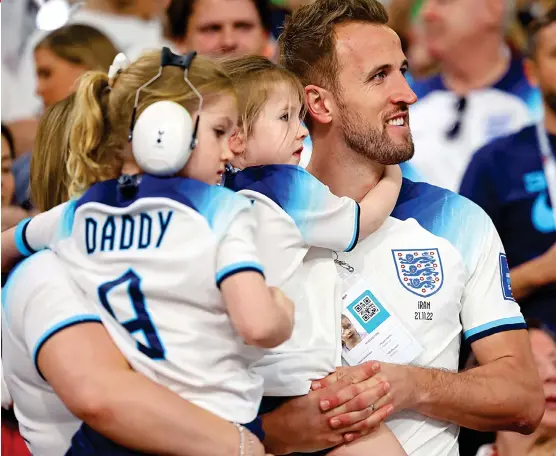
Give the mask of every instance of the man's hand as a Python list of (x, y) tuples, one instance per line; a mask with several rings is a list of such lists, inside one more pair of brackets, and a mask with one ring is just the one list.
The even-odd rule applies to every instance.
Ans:
[(350, 413), (338, 422), (338, 411), (330, 406), (330, 400), (339, 394), (343, 401), (351, 401), (359, 391), (352, 387), (377, 375), (380, 368), (379, 363), (367, 363), (361, 368), (347, 373), (327, 386), (323, 386), (317, 391), (312, 391), (307, 395), (289, 401), (274, 411), (262, 416), (266, 436), (264, 443), (268, 451), (277, 454), (286, 454), (296, 452), (312, 452), (351, 442), (361, 436), (373, 431), (388, 417), (394, 408), (390, 405), (388, 384), (378, 381), (366, 390), (366, 398), (370, 404), (379, 402), (382, 398), (387, 405), (373, 409), (365, 406)]
[[(408, 408), (414, 408), (418, 397), (414, 389), (415, 383), (412, 378), (414, 371), (410, 366), (380, 363), (380, 370), (377, 374), (349, 387), (341, 389), (334, 393), (325, 393), (321, 406), (322, 411), (332, 411), (338, 426), (345, 427), (353, 424), (361, 410), (371, 407), (378, 409), (388, 406), (393, 406), (393, 410), (399, 411)], [(319, 381), (313, 382), (311, 390), (318, 391), (336, 383), (346, 377), (358, 379), (364, 376), (364, 372), (369, 369), (369, 365), (377, 362), (369, 362), (357, 366), (340, 368), (334, 373)], [(388, 386), (389, 393), (377, 401), (373, 390), (381, 383)], [(359, 430), (357, 424), (351, 429)]]

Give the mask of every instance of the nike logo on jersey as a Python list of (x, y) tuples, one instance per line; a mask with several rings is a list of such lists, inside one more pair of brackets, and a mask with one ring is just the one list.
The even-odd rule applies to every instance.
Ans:
[(119, 216), (111, 215), (99, 220), (93, 217), (85, 217), (85, 240), (87, 253), (92, 254), (96, 252), (108, 252), (118, 250), (127, 250), (131, 248), (144, 249), (151, 247), (159, 248), (173, 216), (173, 210), (167, 211), (143, 212), (134, 216), (127, 215)]
[(545, 191), (538, 195), (533, 205), (531, 215), (532, 223), (536, 230), (543, 233), (548, 233), (556, 231), (556, 227), (553, 212), (554, 209), (549, 206), (548, 201), (548, 193)]

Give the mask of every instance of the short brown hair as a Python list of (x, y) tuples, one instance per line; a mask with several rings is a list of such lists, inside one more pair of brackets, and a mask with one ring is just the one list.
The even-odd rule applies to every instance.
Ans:
[(527, 48), (528, 55), (531, 59), (535, 59), (538, 45), (538, 36), (543, 29), (556, 22), (556, 6), (548, 10), (546, 14), (540, 17), (533, 21), (529, 27), (528, 31), (528, 35)]
[[(248, 137), (252, 132), (253, 126), (259, 115), (272, 90), (281, 84), (286, 84), (296, 96), (302, 107), (305, 106), (304, 88), (296, 76), (281, 65), (274, 63), (262, 56), (247, 56), (228, 60), (223, 62), (224, 68), (233, 80), (238, 96), (239, 111), (240, 115), (239, 126)], [(305, 114), (303, 109), (301, 116)]]
[(280, 63), (299, 77), (303, 85), (314, 84), (330, 89), (337, 89), (337, 77), (339, 66), (335, 50), (336, 37), (334, 27), (339, 24), (350, 22), (361, 22), (384, 25), (388, 23), (388, 15), (383, 5), (377, 0), (317, 0), (311, 4), (299, 8), (286, 20), (283, 32), (279, 39)]

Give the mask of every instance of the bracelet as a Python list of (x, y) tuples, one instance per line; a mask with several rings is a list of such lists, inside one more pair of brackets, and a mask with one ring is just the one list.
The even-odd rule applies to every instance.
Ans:
[(239, 449), (239, 456), (245, 456), (245, 445), (244, 447), (245, 441), (244, 430), (245, 428), (241, 425), (237, 423), (232, 423), (237, 427), (239, 434), (240, 438)]
[[(243, 426), (237, 423), (233, 423), (237, 428), (239, 432), (240, 437), (239, 450), (239, 456), (246, 456), (245, 451), (245, 434), (246, 428)], [(251, 434), (248, 430), (247, 432), (247, 437), (249, 445), (249, 453), (248, 451), (249, 456), (253, 456), (253, 442)]]

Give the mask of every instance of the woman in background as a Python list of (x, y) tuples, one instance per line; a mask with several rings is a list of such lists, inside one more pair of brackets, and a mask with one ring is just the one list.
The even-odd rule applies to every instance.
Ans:
[(65, 98), (75, 91), (77, 80), (87, 71), (96, 70), (107, 72), (118, 51), (114, 45), (103, 33), (92, 27), (85, 25), (76, 24), (65, 26), (54, 31), (48, 35), (37, 44), (34, 51), (37, 79), (37, 93), (42, 99), (44, 105), (48, 107)]

